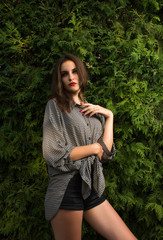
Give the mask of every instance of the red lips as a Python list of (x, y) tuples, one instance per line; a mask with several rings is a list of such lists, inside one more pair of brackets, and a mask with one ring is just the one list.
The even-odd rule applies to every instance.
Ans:
[(73, 86), (77, 84), (74, 82), (72, 82), (68, 85)]

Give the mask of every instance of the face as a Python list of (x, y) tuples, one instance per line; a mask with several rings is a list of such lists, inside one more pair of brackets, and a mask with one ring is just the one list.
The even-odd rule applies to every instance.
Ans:
[(61, 75), (63, 84), (65, 89), (74, 95), (74, 94), (78, 94), (80, 90), (79, 81), (79, 77), (77, 71), (76, 66), (74, 62), (70, 60), (67, 60), (67, 61), (61, 64)]

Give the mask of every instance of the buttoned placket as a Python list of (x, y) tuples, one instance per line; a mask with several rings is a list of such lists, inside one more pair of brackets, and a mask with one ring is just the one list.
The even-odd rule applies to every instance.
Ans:
[[(90, 144), (92, 143), (92, 139), (91, 134), (92, 136), (91, 131), (91, 129), (90, 120), (88, 116), (89, 115), (86, 115), (81, 117), (85, 118), (84, 119), (86, 123), (87, 127), (86, 132), (86, 137), (89, 145)], [(77, 105), (79, 109), (82, 110), (83, 108), (82, 109), (81, 105), (76, 104), (76, 107)]]
[(88, 144), (91, 144), (92, 143), (91, 130), (90, 125), (90, 121), (88, 115), (86, 115), (85, 117), (84, 115), (85, 122), (86, 120), (87, 127), (87, 131), (86, 131), (88, 142)]

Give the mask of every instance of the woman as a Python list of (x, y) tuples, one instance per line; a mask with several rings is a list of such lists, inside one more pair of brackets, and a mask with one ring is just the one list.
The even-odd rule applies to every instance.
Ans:
[(83, 95), (86, 87), (87, 77), (87, 73), (83, 63), (79, 58), (71, 54), (59, 58), (54, 71), (52, 86), (52, 99), (48, 101), (45, 112), (43, 128), (43, 155), (48, 165), (48, 171), (50, 179), (45, 199), (45, 215), (47, 220), (51, 221), (54, 234), (56, 240), (81, 240), (82, 219), (83, 218), (100, 234), (107, 239), (114, 240), (134, 240), (136, 239), (106, 199), (102, 195), (105, 187), (105, 183), (102, 168), (102, 163), (114, 157), (115, 153), (115, 149), (113, 141), (113, 112), (100, 106), (88, 103), (84, 100)]

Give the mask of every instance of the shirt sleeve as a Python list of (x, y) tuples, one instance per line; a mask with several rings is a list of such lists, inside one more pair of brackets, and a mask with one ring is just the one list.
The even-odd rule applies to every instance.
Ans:
[(113, 143), (111, 151), (109, 151), (109, 150), (104, 142), (103, 143), (102, 136), (97, 142), (101, 145), (103, 149), (103, 153), (102, 157), (100, 161), (103, 163), (109, 162), (108, 161), (113, 159), (115, 157), (116, 153), (115, 144)]
[(44, 116), (43, 129), (43, 142), (42, 146), (43, 152), (43, 156), (46, 160), (47, 164), (64, 172), (69, 172), (67, 171), (79, 169), (79, 165), (80, 161), (81, 160), (73, 162), (71, 159), (70, 154), (74, 147), (71, 143), (67, 143), (65, 138), (64, 135), (64, 129), (62, 125), (61, 117), (61, 113), (56, 104), (53, 100), (51, 100), (47, 103)]
[[(102, 135), (100, 138), (99, 138), (97, 142), (101, 145), (103, 149), (103, 153), (102, 157), (100, 161), (103, 163), (105, 163), (114, 158), (116, 154), (116, 151), (114, 141), (113, 143), (111, 151), (109, 151), (108, 147), (106, 145), (103, 141), (102, 139), (103, 134)], [(103, 131), (104, 133), (105, 123), (105, 117), (103, 115), (99, 115), (102, 125), (103, 129)]]

